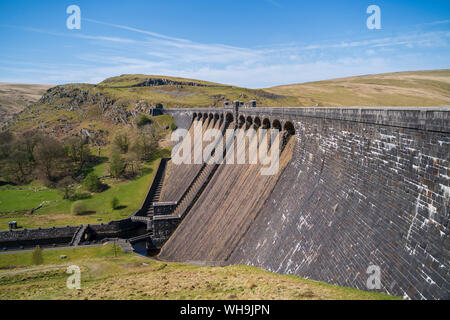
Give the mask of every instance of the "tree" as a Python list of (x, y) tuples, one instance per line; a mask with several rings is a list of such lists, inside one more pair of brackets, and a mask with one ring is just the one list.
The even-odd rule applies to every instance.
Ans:
[(78, 174), (83, 170), (85, 166), (89, 161), (91, 155), (89, 147), (85, 139), (78, 137), (73, 137), (66, 141), (64, 146), (65, 148), (66, 155), (71, 159), (75, 166), (75, 173)]
[(32, 173), (34, 165), (34, 160), (33, 155), (29, 152), (34, 148), (30, 142), (33, 136), (32, 132), (28, 132), (24, 133), (20, 136), (14, 136), (11, 134), (6, 132), (0, 134), (0, 174), (6, 181), (18, 184), (28, 182), (32, 180)]
[(152, 120), (146, 115), (145, 114), (141, 114), (139, 118), (137, 119), (136, 123), (138, 127), (141, 127), (152, 123)]
[(30, 160), (31, 161), (35, 162), (34, 156), (34, 152), (35, 148), (37, 145), (43, 138), (42, 134), (38, 131), (34, 130), (30, 130), (22, 133), (19, 137), (19, 143), (22, 147), (22, 151), (26, 152)]
[(89, 173), (86, 177), (83, 182), (83, 187), (87, 190), (91, 192), (100, 192), (104, 189), (104, 185), (103, 184), (99, 178), (95, 173)]
[(62, 172), (66, 167), (65, 151), (63, 145), (59, 141), (51, 137), (49, 137), (44, 140), (38, 143), (34, 151), (34, 156), (39, 165), (39, 167), (44, 176), (50, 181), (53, 182), (57, 180), (61, 176)]
[(35, 265), (39, 265), (43, 263), (43, 260), (42, 251), (39, 245), (37, 245), (33, 251), (32, 254), (32, 263)]
[(33, 169), (33, 165), (27, 153), (17, 150), (11, 153), (8, 158), (2, 161), (2, 165), (1, 172), (2, 176), (8, 181), (19, 184), (31, 181), (31, 174)]
[(72, 199), (71, 198), (74, 193), (74, 187), (73, 189), (74, 180), (70, 177), (65, 177), (65, 178), (61, 180), (58, 184), (58, 188), (61, 188), (63, 191), (64, 192), (63, 197), (64, 200), (68, 199)]
[(111, 157), (110, 164), (110, 173), (112, 177), (117, 178), (122, 177), (125, 172), (125, 162), (123, 158), (116, 152), (113, 152)]
[(133, 152), (129, 152), (126, 156), (124, 160), (125, 162), (125, 173), (127, 177), (134, 177), (139, 174), (143, 166), (140, 155), (138, 154), (133, 150), (131, 151)]
[(128, 151), (130, 142), (127, 134), (125, 133), (119, 133), (114, 137), (113, 144), (113, 148), (114, 148), (119, 152), (123, 154), (127, 153)]
[(0, 145), (9, 144), (14, 138), (14, 137), (11, 132), (7, 131), (3, 132), (0, 132)]
[(113, 197), (111, 201), (111, 206), (113, 210), (115, 210), (119, 207), (120, 203), (118, 198), (117, 197)]
[(134, 143), (132, 147), (132, 151), (137, 155), (138, 155), (140, 159), (146, 161), (150, 160), (153, 153), (157, 148), (158, 146), (160, 135), (153, 124), (144, 128), (137, 133)]

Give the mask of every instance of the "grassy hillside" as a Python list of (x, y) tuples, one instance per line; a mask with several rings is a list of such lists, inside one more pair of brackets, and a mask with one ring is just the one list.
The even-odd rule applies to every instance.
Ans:
[(50, 85), (22, 84), (4, 83), (0, 83), (0, 123), (7, 120), (11, 118), (13, 114), (17, 113), (21, 111), (29, 104), (35, 102), (40, 99), (47, 89), (51, 87)]
[[(159, 164), (160, 157), (166, 157), (170, 155), (170, 150), (164, 149), (155, 154), (155, 159), (145, 164), (141, 175), (133, 180), (121, 180), (109, 178), (102, 178), (102, 181), (110, 186), (106, 191), (99, 193), (93, 193), (90, 198), (83, 201), (87, 209), (88, 214), (76, 215), (70, 212), (73, 201), (63, 198), (63, 191), (59, 189), (49, 188), (40, 184), (36, 181), (29, 185), (23, 186), (14, 186), (7, 184), (0, 187), (0, 230), (7, 230), (9, 221), (16, 220), (21, 228), (32, 228), (99, 223), (106, 223), (110, 221), (123, 219), (141, 207)], [(106, 162), (93, 168), (98, 175), (102, 176), (106, 174)], [(118, 198), (120, 202), (120, 208), (114, 211), (109, 204), (114, 197)], [(38, 207), (42, 205), (40, 209), (31, 214), (31, 209)], [(81, 190), (81, 185), (76, 187)]]
[(298, 100), (298, 105), (303, 106), (437, 106), (450, 105), (450, 69), (436, 70), (392, 73), (360, 76), (299, 84), (286, 85), (270, 88), (265, 90), (273, 93), (282, 95), (295, 96)]
[(91, 129), (95, 131), (110, 131), (122, 126), (132, 125), (135, 118), (142, 113), (148, 113), (149, 109), (161, 103), (167, 108), (182, 107), (186, 108), (195, 107), (222, 107), (224, 99), (247, 101), (254, 99), (261, 105), (273, 106), (294, 105), (298, 102), (296, 98), (270, 93), (264, 90), (256, 90), (224, 85), (196, 80), (160, 76), (138, 75), (123, 75), (116, 77), (110, 78), (96, 85), (88, 84), (70, 84), (54, 87), (47, 91), (39, 101), (28, 107), (7, 124), (6, 128), (16, 131), (39, 128), (59, 136), (73, 135), (83, 129)]
[[(339, 299), (367, 299), (374, 300), (398, 298), (374, 292), (367, 292), (303, 279), (299, 277), (274, 274), (253, 267), (241, 266), (217, 267), (204, 267), (190, 266), (178, 263), (166, 263), (152, 260), (132, 254), (124, 254), (119, 249), (116, 258), (112, 244), (101, 247), (79, 248), (43, 251), (43, 265), (32, 266), (31, 252), (0, 254), (0, 299), (90, 299), (131, 299), (135, 300), (168, 299), (291, 299), (299, 300)], [(67, 265), (77, 264), (81, 270), (81, 290), (69, 290), (66, 286), (66, 280), (69, 275), (65, 273)], [(59, 255), (67, 255), (66, 259), (61, 260)]]

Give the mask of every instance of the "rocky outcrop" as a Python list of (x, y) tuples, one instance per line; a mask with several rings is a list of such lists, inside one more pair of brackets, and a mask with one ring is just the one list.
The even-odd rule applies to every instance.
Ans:
[(146, 87), (161, 86), (165, 85), (180, 86), (202, 87), (211, 87), (215, 85), (211, 85), (203, 84), (198, 82), (182, 81), (176, 81), (167, 79), (159, 78), (148, 78), (148, 79), (140, 83), (134, 85), (131, 87)]

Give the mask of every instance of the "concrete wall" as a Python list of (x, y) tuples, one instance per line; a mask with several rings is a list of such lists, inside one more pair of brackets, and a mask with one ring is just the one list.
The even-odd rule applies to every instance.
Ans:
[[(237, 117), (268, 119), (272, 122), (277, 119), (284, 125), (288, 120), (294, 124), (296, 131), (296, 141), (293, 157), (245, 235), (235, 247), (228, 260), (230, 264), (244, 263), (280, 273), (294, 274), (313, 279), (366, 290), (367, 268), (372, 264), (381, 268), (382, 291), (414, 299), (429, 298), (450, 298), (449, 273), (450, 247), (449, 243), (450, 169), (450, 108), (297, 108), (254, 108), (239, 110)], [(182, 110), (177, 115), (180, 123), (187, 122), (196, 109), (189, 112)], [(195, 239), (197, 230), (185, 230)], [(224, 110), (202, 110), (204, 112), (224, 112)], [(208, 220), (196, 222), (208, 224)], [(239, 234), (236, 230), (227, 230)]]

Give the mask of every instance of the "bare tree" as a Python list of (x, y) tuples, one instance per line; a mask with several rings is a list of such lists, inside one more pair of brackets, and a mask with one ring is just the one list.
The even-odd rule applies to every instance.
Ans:
[(65, 169), (66, 165), (65, 152), (63, 145), (56, 139), (51, 137), (47, 137), (47, 138), (41, 141), (36, 147), (34, 151), (34, 156), (38, 164), (41, 171), (48, 180), (52, 182), (56, 181), (61, 175), (61, 170)]

